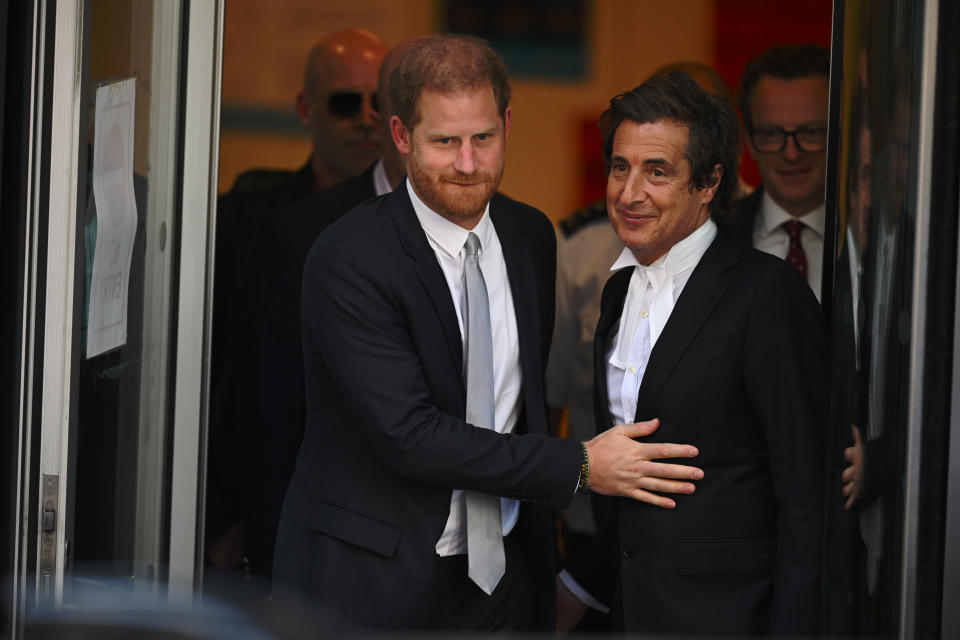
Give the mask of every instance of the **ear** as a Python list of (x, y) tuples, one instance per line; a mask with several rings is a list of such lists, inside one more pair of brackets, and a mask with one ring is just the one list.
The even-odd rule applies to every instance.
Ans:
[(509, 105), (505, 110), (504, 117), (504, 139), (508, 138), (510, 130), (511, 121), (512, 113), (512, 109)]
[(714, 167), (711, 173), (711, 177), (713, 178), (713, 184), (702, 189), (703, 199), (701, 200), (701, 204), (706, 204), (712, 201), (723, 179), (723, 169), (722, 165), (718, 163)]
[(295, 101), (295, 107), (302, 124), (306, 126), (310, 124), (311, 120), (310, 111), (310, 102), (303, 90), (297, 93)]
[(394, 143), (401, 154), (408, 155), (412, 150), (412, 146), (411, 133), (397, 115), (393, 115), (390, 119), (390, 130)]

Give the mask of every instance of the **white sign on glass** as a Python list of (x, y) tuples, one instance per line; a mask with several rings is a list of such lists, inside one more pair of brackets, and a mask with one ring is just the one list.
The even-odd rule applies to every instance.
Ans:
[(131, 78), (99, 87), (96, 92), (95, 127), (92, 174), (92, 183), (95, 201), (97, 229), (90, 290), (87, 332), (86, 357), (90, 358), (125, 344), (127, 337), (127, 305), (131, 259), (137, 224), (137, 213), (133, 182), (133, 168), (135, 93), (136, 78)]

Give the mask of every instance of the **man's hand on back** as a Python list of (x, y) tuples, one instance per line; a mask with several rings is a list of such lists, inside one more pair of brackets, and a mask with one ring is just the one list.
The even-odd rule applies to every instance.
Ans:
[(652, 492), (682, 494), (694, 493), (695, 486), (689, 481), (703, 479), (703, 471), (697, 467), (675, 464), (654, 462), (659, 459), (692, 458), (699, 454), (695, 446), (667, 443), (650, 443), (638, 442), (633, 439), (651, 434), (659, 427), (659, 420), (655, 418), (649, 421), (617, 426), (598, 435), (586, 443), (589, 464), (588, 487), (591, 491), (603, 494), (627, 497), (665, 508), (674, 508), (676, 504), (674, 500)]

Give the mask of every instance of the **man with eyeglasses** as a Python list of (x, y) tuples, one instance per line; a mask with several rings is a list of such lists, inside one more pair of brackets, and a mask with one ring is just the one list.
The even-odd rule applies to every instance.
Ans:
[(379, 67), (389, 49), (380, 37), (366, 29), (352, 28), (335, 32), (321, 39), (309, 54), (304, 73), (304, 87), (295, 100), (298, 116), (311, 133), (313, 148), (309, 160), (298, 170), (253, 169), (240, 175), (229, 192), (218, 198), (217, 213), (210, 421), (209, 476), (207, 491), (207, 561), (218, 567), (237, 567), (251, 562), (255, 571), (269, 574), (270, 558), (249, 557), (240, 516), (248, 496), (248, 435), (257, 421), (255, 360), (251, 356), (251, 342), (255, 333), (255, 258), (264, 220), (280, 207), (358, 176), (374, 164), (381, 154), (376, 95)]
[(786, 45), (772, 48), (748, 63), (741, 79), (739, 106), (749, 139), (748, 149), (756, 161), (763, 183), (753, 194), (735, 203), (732, 223), (745, 243), (786, 260), (801, 272), (819, 300), (821, 293), (823, 238), (825, 221), (824, 198), (828, 108), (829, 51), (817, 45)]

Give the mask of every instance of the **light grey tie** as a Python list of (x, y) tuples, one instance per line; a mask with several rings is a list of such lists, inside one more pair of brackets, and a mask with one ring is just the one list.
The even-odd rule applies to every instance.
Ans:
[[(466, 342), (466, 421), (477, 427), (494, 429), (493, 353), (488, 294), (479, 263), (480, 242), (476, 234), (470, 232), (465, 245), (464, 286), (464, 311)], [(488, 595), (492, 593), (505, 571), (505, 560), (502, 533), (500, 497), (484, 493), (465, 491), (467, 524), (468, 576)]]

